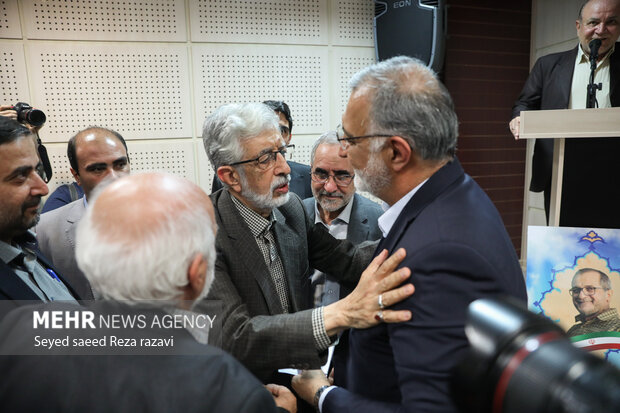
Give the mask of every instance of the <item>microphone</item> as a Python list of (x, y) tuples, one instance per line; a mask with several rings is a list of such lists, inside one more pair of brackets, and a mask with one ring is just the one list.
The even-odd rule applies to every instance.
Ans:
[(589, 42), (590, 55), (590, 61), (593, 66), (594, 70), (596, 67), (596, 62), (598, 58), (598, 52), (601, 45), (601, 40), (599, 39), (594, 39)]

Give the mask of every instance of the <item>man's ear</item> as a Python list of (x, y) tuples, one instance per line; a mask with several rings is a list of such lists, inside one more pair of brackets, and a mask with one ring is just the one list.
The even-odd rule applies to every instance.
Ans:
[(220, 180), (221, 181), (226, 184), (237, 193), (241, 193), (241, 187), (239, 174), (234, 167), (228, 166), (222, 166), (217, 169), (217, 175)]
[(412, 154), (412, 149), (407, 141), (403, 138), (399, 136), (393, 136), (389, 138), (390, 152), (390, 157), (389, 162), (392, 166), (392, 167), (396, 172), (400, 171), (409, 164)]
[(79, 185), (81, 185), (80, 177), (78, 173), (72, 168), (70, 168), (70, 171), (74, 179), (78, 184)]
[(206, 275), (208, 266), (206, 258), (201, 253), (197, 253), (192, 260), (188, 268), (187, 272), (188, 284), (183, 288), (184, 292), (184, 300), (191, 301), (195, 300), (202, 292), (204, 288)]

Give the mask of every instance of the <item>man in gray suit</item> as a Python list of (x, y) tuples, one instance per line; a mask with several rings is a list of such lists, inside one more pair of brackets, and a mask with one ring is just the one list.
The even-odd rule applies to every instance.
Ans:
[[(379, 240), (382, 235), (378, 225), (378, 219), (383, 212), (379, 205), (356, 193), (354, 182), (354, 172), (349, 159), (339, 155), (340, 147), (335, 130), (324, 134), (314, 143), (311, 153), (311, 174), (313, 198), (308, 198), (303, 201), (309, 220), (325, 226), (336, 239), (347, 239), (355, 245), (367, 240)], [(312, 288), (315, 306), (328, 305), (348, 295), (353, 290), (354, 285), (340, 283), (332, 276), (316, 270), (312, 276)], [(348, 354), (348, 332), (344, 331), (339, 338), (333, 359), (335, 385), (346, 386), (344, 374), (338, 374), (345, 371)]]
[[(207, 155), (224, 188), (211, 195), (218, 223), (216, 276), (208, 298), (221, 301), (223, 308), (223, 348), (230, 352), (263, 381), (269, 381), (276, 369), (287, 367), (302, 368), (319, 367), (325, 360), (326, 350), (338, 333), (352, 326), (363, 328), (382, 322), (396, 322), (410, 319), (411, 313), (390, 310), (380, 311), (379, 301), (384, 305), (391, 305), (414, 293), (410, 284), (392, 290), (408, 277), (409, 269), (391, 272), (404, 257), (404, 250), (400, 250), (387, 260), (387, 251), (379, 255), (359, 279), (374, 250), (374, 244), (355, 249), (351, 243), (334, 239), (322, 226), (307, 218), (301, 200), (287, 190), (290, 168), (286, 162), (287, 147), (280, 133), (277, 116), (268, 106), (259, 103), (223, 105), (204, 120), (203, 139)], [(360, 281), (355, 290), (344, 299), (324, 307), (311, 309), (309, 285), (311, 268), (316, 268), (352, 282)]]
[(41, 215), (41, 219), (36, 228), (37, 238), (41, 251), (51, 260), (53, 264), (74, 286), (79, 295), (85, 299), (92, 299), (93, 295), (90, 285), (77, 265), (75, 257), (75, 233), (76, 225), (82, 217), (93, 189), (104, 179), (114, 179), (129, 174), (130, 170), (129, 159), (125, 141), (120, 134), (112, 130), (100, 127), (90, 127), (79, 132), (69, 140), (67, 152), (71, 167), (71, 172), (77, 182), (84, 190), (85, 196), (60, 208)]
[[(338, 239), (346, 239), (357, 245), (363, 241), (380, 239), (382, 235), (377, 223), (379, 217), (383, 211), (379, 205), (356, 193), (355, 186), (353, 182), (354, 173), (348, 158), (339, 156), (339, 150), (340, 146), (337, 140), (335, 131), (330, 131), (319, 137), (313, 146), (311, 153), (311, 170), (312, 190), (314, 197), (303, 200), (308, 218), (316, 224), (322, 224), (328, 229), (331, 235)], [(330, 304), (345, 296), (353, 290), (344, 284), (342, 289), (338, 282), (332, 277), (316, 271), (312, 278), (315, 306)]]

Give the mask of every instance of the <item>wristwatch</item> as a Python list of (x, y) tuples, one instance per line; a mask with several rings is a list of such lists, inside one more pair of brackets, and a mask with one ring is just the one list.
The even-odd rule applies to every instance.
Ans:
[(317, 412), (319, 411), (319, 401), (322, 394), (326, 389), (330, 387), (330, 385), (323, 385), (317, 390), (314, 396), (314, 406)]

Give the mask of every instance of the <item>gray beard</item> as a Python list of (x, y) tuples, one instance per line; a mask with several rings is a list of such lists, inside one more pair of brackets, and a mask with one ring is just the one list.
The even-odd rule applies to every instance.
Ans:
[(385, 164), (378, 155), (378, 153), (370, 153), (369, 159), (365, 168), (361, 170), (354, 169), (355, 174), (354, 183), (358, 191), (360, 191), (369, 193), (376, 197), (381, 198), (380, 193), (390, 186), (389, 170)]
[(289, 181), (289, 177), (278, 177), (272, 185), (269, 192), (264, 194), (258, 194), (251, 189), (249, 187), (246, 177), (242, 174), (240, 174), (240, 180), (242, 185), (241, 196), (258, 209), (267, 210), (273, 209), (284, 205), (290, 198), (290, 192), (284, 195), (277, 197), (273, 197), (273, 190), (284, 183)]

